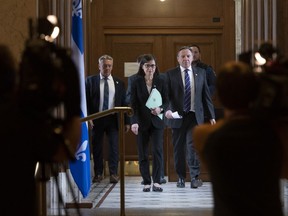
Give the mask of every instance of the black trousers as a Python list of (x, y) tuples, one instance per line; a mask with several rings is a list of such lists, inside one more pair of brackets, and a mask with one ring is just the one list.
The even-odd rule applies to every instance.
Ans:
[(102, 175), (104, 166), (103, 159), (103, 149), (104, 143), (103, 143), (105, 134), (108, 140), (109, 146), (109, 155), (108, 159), (109, 167), (109, 171), (110, 175), (114, 175), (118, 173), (119, 150), (118, 145), (118, 121), (117, 116), (118, 115), (115, 114), (107, 116), (101, 118), (94, 122), (94, 126), (92, 136), (92, 148), (94, 167), (94, 171), (95, 175)]
[(172, 128), (172, 139), (174, 151), (174, 161), (176, 173), (177, 173), (179, 178), (186, 179), (186, 160), (189, 168), (190, 176), (192, 178), (198, 177), (200, 173), (200, 165), (199, 158), (196, 152), (193, 144), (192, 131), (193, 127), (197, 125), (197, 123), (194, 112), (189, 112), (183, 115), (183, 120), (182, 124), (180, 128)]
[[(160, 178), (162, 173), (163, 159), (163, 141), (164, 129), (160, 129), (156, 128), (151, 124), (150, 128), (148, 130), (142, 131), (139, 130), (137, 137), (138, 155), (139, 165), (139, 169), (145, 185), (151, 184), (151, 179), (149, 159), (149, 143), (151, 143), (152, 151), (152, 179), (153, 183), (159, 183), (160, 185)], [(149, 142), (149, 141), (151, 137), (151, 142)]]

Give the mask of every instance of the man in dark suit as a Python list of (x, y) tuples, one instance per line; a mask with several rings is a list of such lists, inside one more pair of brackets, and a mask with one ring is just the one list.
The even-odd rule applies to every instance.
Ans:
[[(204, 69), (206, 73), (206, 79), (207, 83), (211, 96), (211, 98), (213, 98), (215, 91), (216, 78), (216, 74), (212, 66), (205, 63), (201, 60), (201, 50), (199, 46), (195, 44), (188, 46), (191, 48), (192, 52), (192, 66), (194, 66), (199, 67)], [(222, 111), (218, 109), (215, 110), (216, 119), (220, 117), (221, 117), (221, 113), (217, 113)], [(209, 122), (209, 119), (205, 112), (204, 121), (205, 122)]]
[(215, 71), (214, 70), (211, 65), (206, 64), (202, 61), (201, 60), (201, 50), (199, 46), (195, 44), (194, 44), (190, 46), (190, 47), (192, 51), (192, 57), (193, 57), (192, 61), (192, 65), (198, 67), (203, 68), (206, 72), (206, 80), (209, 88), (210, 94), (211, 92), (211, 97), (213, 97), (215, 91), (216, 75)]
[[(107, 81), (109, 92), (107, 109), (111, 109), (115, 107), (127, 106), (125, 101), (126, 89), (123, 81), (111, 75), (113, 67), (113, 58), (108, 55), (104, 55), (99, 58), (99, 69), (100, 73), (97, 75), (93, 75), (86, 78), (86, 87), (87, 109), (88, 115), (90, 115), (105, 110), (105, 98), (104, 94), (105, 88), (105, 82)], [(94, 168), (94, 175), (93, 182), (100, 182), (103, 178), (103, 141), (105, 133), (109, 143), (109, 163), (110, 183), (117, 183), (119, 179), (117, 174), (118, 172), (118, 164), (119, 158), (118, 151), (118, 131), (120, 122), (117, 114), (112, 114), (107, 116), (89, 121), (89, 127), (92, 131), (92, 145)], [(128, 116), (125, 116), (125, 127), (126, 133), (130, 128), (130, 121)]]
[[(186, 169), (186, 159), (189, 167), (191, 182), (191, 188), (197, 188), (203, 184), (199, 177), (200, 171), (200, 165), (198, 156), (194, 148), (192, 136), (192, 130), (194, 126), (204, 123), (204, 110), (207, 114), (211, 124), (215, 124), (215, 118), (214, 107), (210, 95), (209, 89), (206, 80), (206, 73), (204, 69), (192, 66), (192, 51), (190, 47), (186, 46), (180, 48), (177, 55), (178, 66), (167, 71), (166, 72), (167, 86), (168, 84), (169, 107), (165, 114), (167, 121), (167, 125), (172, 128), (172, 139), (174, 151), (174, 158), (175, 168), (179, 178), (176, 186), (181, 188), (185, 187)], [(186, 99), (185, 95), (185, 91), (189, 93)], [(186, 89), (187, 85), (190, 87)]]

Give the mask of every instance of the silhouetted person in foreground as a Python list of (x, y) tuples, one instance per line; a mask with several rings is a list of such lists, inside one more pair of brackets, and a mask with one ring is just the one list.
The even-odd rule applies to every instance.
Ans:
[[(2, 216), (15, 215), (23, 215), (36, 216), (40, 207), (38, 203), (36, 187), (37, 180), (35, 177), (37, 162), (48, 164), (69, 161), (74, 153), (80, 140), (81, 129), (80, 116), (80, 99), (78, 73), (76, 69), (68, 55), (65, 55), (59, 60), (57, 54), (53, 58), (61, 63), (62, 69), (67, 72), (67, 82), (65, 86), (66, 91), (62, 91), (66, 107), (65, 112), (65, 117), (62, 122), (58, 122), (61, 126), (62, 131), (58, 130), (56, 134), (52, 119), (48, 115), (50, 109), (37, 102), (43, 100), (47, 100), (42, 91), (46, 87), (45, 82), (49, 83), (49, 78), (52, 78), (53, 88), (65, 83), (58, 82), (54, 83), (55, 80), (50, 76), (55, 68), (51, 67), (49, 58), (45, 58), (45, 54), (52, 52), (45, 44), (40, 50), (44, 52), (34, 52), (34, 46), (28, 48), (24, 51), (20, 67), (20, 81), (26, 80), (27, 83), (16, 83), (18, 76), (17, 66), (11, 53), (6, 46), (0, 46), (0, 92), (1, 96), (0, 105), (0, 113), (1, 125), (0, 131), (1, 149), (3, 154), (1, 158), (2, 186), (2, 191), (3, 199), (0, 210)], [(40, 75), (40, 70), (49, 77)], [(36, 85), (40, 83), (44, 85)]]
[(219, 71), (216, 83), (216, 92), (224, 108), (224, 119), (220, 120), (214, 125), (201, 125), (194, 128), (193, 135), (195, 139), (195, 146), (207, 168), (209, 173), (213, 189), (214, 207), (214, 216), (283, 216), (280, 195), (280, 181), (282, 148), (278, 137), (270, 121), (264, 115), (260, 118), (252, 112), (251, 106), (259, 95), (258, 81), (256, 75), (252, 72), (251, 67), (244, 63), (238, 62), (228, 62)]

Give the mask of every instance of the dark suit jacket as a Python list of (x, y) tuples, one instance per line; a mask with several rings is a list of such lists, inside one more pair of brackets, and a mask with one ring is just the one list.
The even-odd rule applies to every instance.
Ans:
[(137, 73), (135, 74), (134, 74), (128, 77), (128, 84), (126, 94), (126, 103), (130, 105), (131, 103), (131, 92), (132, 84), (137, 77)]
[(145, 130), (149, 128), (151, 124), (151, 123), (157, 128), (163, 128), (165, 127), (164, 120), (164, 110), (167, 108), (168, 104), (167, 86), (163, 77), (159, 75), (154, 77), (153, 80), (152, 88), (156, 88), (160, 93), (162, 97), (162, 106), (159, 107), (163, 108), (163, 120), (161, 120), (158, 116), (152, 115), (150, 109), (145, 106), (146, 102), (149, 97), (150, 94), (147, 89), (144, 77), (139, 75), (138, 74), (132, 84), (131, 93), (131, 105), (134, 111), (134, 115), (133, 115), (131, 120), (131, 124), (138, 123), (139, 125), (139, 130)]
[[(204, 123), (204, 111), (206, 111), (208, 119), (215, 119), (214, 107), (211, 98), (209, 90), (206, 79), (206, 73), (204, 69), (197, 67), (192, 66), (193, 73), (195, 85), (195, 114), (198, 125)], [(170, 103), (169, 106), (172, 112), (178, 111), (179, 115), (183, 116), (183, 109), (184, 87), (181, 75), (181, 71), (180, 66), (171, 69), (166, 72), (166, 76), (168, 88), (168, 95)], [(167, 120), (168, 127), (176, 128), (180, 127), (182, 123), (182, 119), (171, 119)]]
[[(87, 77), (86, 80), (86, 91), (87, 111), (88, 115), (90, 115), (99, 112), (100, 94), (100, 74), (96, 75), (92, 75)], [(124, 82), (116, 77), (113, 76), (114, 83), (115, 87), (115, 101), (114, 106), (117, 107), (126, 107), (127, 105), (125, 101), (126, 91)], [(130, 120), (128, 116), (126, 114), (125, 116), (125, 124), (130, 124)], [(97, 123), (97, 119), (94, 119), (93, 122)]]
[(212, 97), (214, 94), (215, 90), (216, 74), (212, 67), (213, 66), (208, 65), (204, 63), (199, 60), (196, 62), (192, 64), (196, 66), (202, 68), (206, 71), (206, 73), (207, 83)]

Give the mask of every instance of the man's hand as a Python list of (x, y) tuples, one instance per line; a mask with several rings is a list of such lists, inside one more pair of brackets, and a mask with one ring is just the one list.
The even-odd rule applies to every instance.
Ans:
[(165, 113), (165, 117), (168, 119), (173, 119), (172, 112), (171, 110), (167, 110)]
[(216, 124), (216, 120), (214, 119), (210, 119), (210, 124), (212, 125)]
[(93, 129), (94, 125), (92, 120), (90, 120), (89, 119), (88, 124), (89, 129)]

